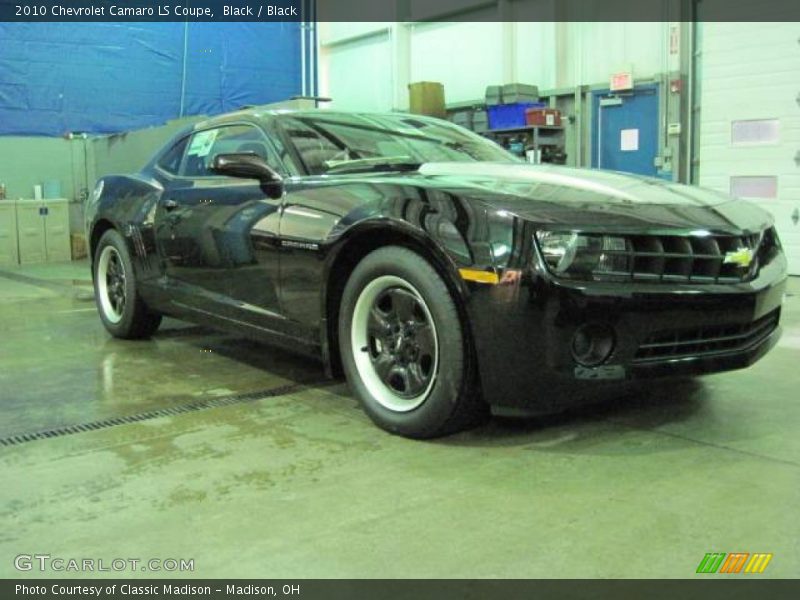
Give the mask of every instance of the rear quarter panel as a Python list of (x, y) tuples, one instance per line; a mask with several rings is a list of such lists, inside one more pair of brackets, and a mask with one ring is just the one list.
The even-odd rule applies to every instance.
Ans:
[(139, 281), (146, 286), (161, 274), (157, 257), (154, 230), (155, 212), (164, 187), (156, 179), (142, 174), (135, 175), (114, 175), (101, 178), (98, 182), (97, 187), (86, 208), (86, 221), (87, 237), (90, 241), (92, 254), (94, 253), (100, 232), (109, 223), (122, 234), (126, 241)]

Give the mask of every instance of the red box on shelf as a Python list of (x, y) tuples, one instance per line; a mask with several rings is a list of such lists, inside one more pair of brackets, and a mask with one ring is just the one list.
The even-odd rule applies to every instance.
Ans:
[(559, 109), (543, 108), (531, 108), (526, 111), (526, 121), (527, 125), (544, 126), (561, 126), (561, 113)]

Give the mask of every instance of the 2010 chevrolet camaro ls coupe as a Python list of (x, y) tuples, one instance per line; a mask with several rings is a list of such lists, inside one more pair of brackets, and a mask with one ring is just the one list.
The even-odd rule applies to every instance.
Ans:
[(752, 204), (703, 189), (617, 173), (525, 164), (486, 139), (444, 121), (403, 114), (349, 114), (330, 111), (274, 112), (250, 109), (207, 120), (177, 135), (139, 173), (101, 178), (87, 206), (86, 221), (97, 302), (102, 323), (115, 337), (140, 338), (154, 333), (163, 314), (217, 326), (320, 357), (331, 375), (342, 371), (368, 415), (386, 430), (417, 438), (437, 436), (472, 425), (489, 412), (551, 412), (581, 401), (600, 389), (643, 378), (707, 373), (745, 367), (760, 358), (776, 343), (787, 265), (769, 214)]

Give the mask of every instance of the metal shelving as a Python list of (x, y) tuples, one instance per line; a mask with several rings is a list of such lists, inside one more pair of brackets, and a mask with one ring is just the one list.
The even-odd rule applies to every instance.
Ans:
[(526, 151), (531, 150), (538, 151), (544, 148), (565, 148), (565, 135), (563, 126), (531, 125), (526, 126), (489, 130), (480, 134), (492, 140), (509, 149), (515, 137)]

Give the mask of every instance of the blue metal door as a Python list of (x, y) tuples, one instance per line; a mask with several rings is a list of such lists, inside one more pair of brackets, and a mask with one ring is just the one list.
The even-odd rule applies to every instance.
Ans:
[(593, 109), (592, 166), (600, 168), (653, 176), (659, 174), (654, 162), (658, 149), (658, 86), (654, 85), (638, 86), (632, 91), (612, 94), (607, 90), (593, 92)]

